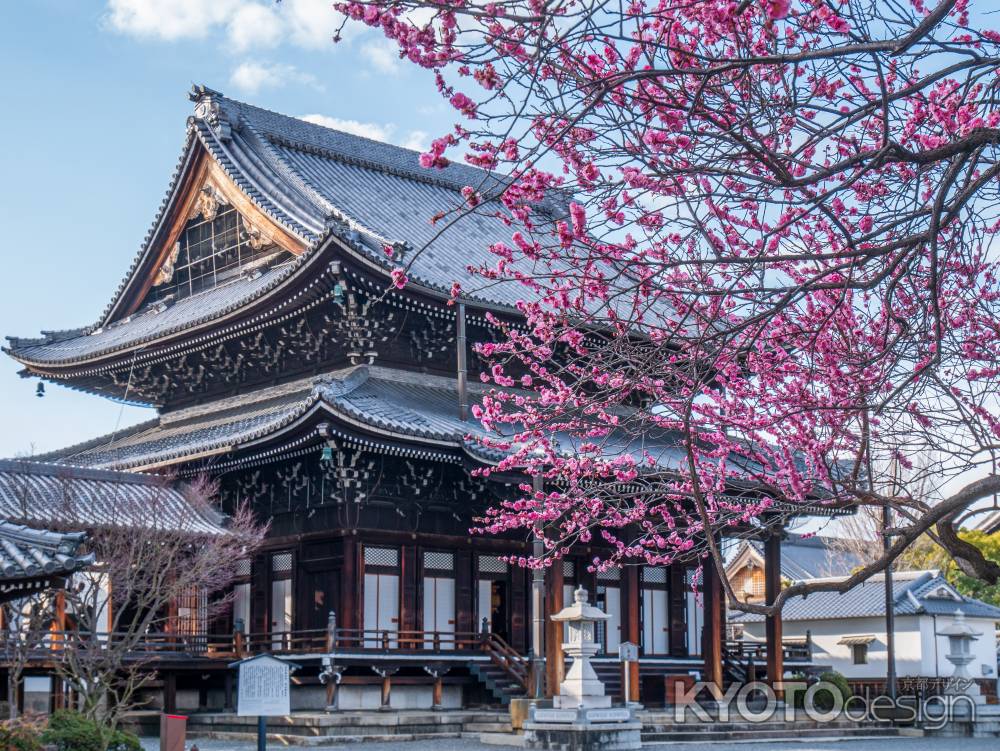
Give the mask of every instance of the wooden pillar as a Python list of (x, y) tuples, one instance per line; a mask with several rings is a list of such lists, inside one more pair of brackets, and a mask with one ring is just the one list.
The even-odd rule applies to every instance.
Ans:
[(509, 566), (510, 592), (510, 602), (509, 606), (510, 620), (510, 646), (524, 655), (528, 648), (528, 626), (527, 609), (528, 601), (527, 570), (517, 566)]
[(686, 570), (683, 564), (674, 562), (670, 567), (669, 572), (668, 622), (669, 634), (669, 650), (672, 657), (687, 657), (690, 653), (690, 647), (687, 643), (687, 621), (686, 616), (688, 587), (687, 587), (685, 574)]
[(455, 555), (455, 590), (456, 612), (456, 632), (461, 633), (471, 633), (479, 630), (474, 620), (475, 600), (476, 595), (473, 565), (473, 553), (469, 550), (456, 550)]
[[(627, 566), (622, 569), (621, 582), (621, 601), (622, 641), (632, 642), (637, 645), (641, 643), (640, 598), (639, 574), (640, 570), (638, 566)], [(629, 675), (630, 696), (626, 697), (626, 701), (639, 702), (641, 695), (639, 661), (628, 663)]]
[(266, 553), (254, 556), (252, 567), (252, 577), (251, 590), (252, 594), (251, 611), (251, 623), (246, 625), (249, 633), (263, 634), (270, 630), (268, 612), (270, 608), (269, 575), (269, 557)]
[(167, 713), (174, 713), (177, 711), (176, 694), (176, 672), (168, 671), (163, 674), (164, 687), (163, 692), (164, 711)]
[(381, 695), (380, 710), (389, 710), (391, 707), (391, 677), (398, 671), (399, 667), (394, 667), (380, 668), (372, 667), (372, 670), (381, 677)]
[(224, 710), (231, 713), (235, 708), (233, 702), (233, 671), (229, 670), (225, 672), (224, 681)]
[[(400, 593), (401, 597), (400, 618), (399, 630), (406, 632), (414, 632), (420, 630), (421, 615), (418, 600), (419, 581), (421, 574), (421, 567), (417, 547), (413, 545), (404, 545), (401, 549)], [(411, 633), (404, 638), (400, 640), (400, 648), (417, 648), (420, 644), (420, 640), (415, 639), (415, 634)]]
[(556, 560), (546, 573), (546, 628), (545, 641), (546, 675), (545, 696), (550, 697), (555, 696), (564, 677), (563, 628), (562, 624), (551, 620), (551, 616), (563, 609), (564, 570), (562, 560)]
[[(343, 560), (341, 570), (342, 579), (340, 588), (341, 600), (338, 610), (338, 619), (340, 627), (348, 631), (359, 628), (363, 620), (358, 608), (363, 592), (363, 577), (359, 570), (359, 559), (358, 546), (356, 540), (353, 536), (346, 536), (343, 540)], [(345, 646), (352, 646), (349, 641)]]
[(721, 580), (711, 559), (706, 559), (703, 568), (703, 583), (704, 623), (702, 639), (702, 650), (704, 661), (704, 680), (714, 683), (721, 692), (723, 688), (722, 652), (724, 634), (722, 615), (723, 609)]
[[(765, 627), (767, 666), (767, 678), (779, 699), (781, 695), (781, 683), (784, 671), (783, 664), (782, 625), (780, 613), (765, 618)], [(776, 527), (765, 541), (764, 550), (765, 601), (768, 605), (775, 601), (781, 589), (781, 529)]]

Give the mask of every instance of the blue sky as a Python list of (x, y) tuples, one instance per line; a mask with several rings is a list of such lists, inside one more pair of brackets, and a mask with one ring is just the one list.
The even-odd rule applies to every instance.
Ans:
[[(0, 335), (34, 336), (42, 329), (72, 328), (93, 323), (111, 299), (151, 223), (179, 154), (191, 105), (185, 96), (193, 83), (202, 83), (235, 97), (294, 116), (306, 116), (369, 136), (419, 148), (449, 128), (453, 116), (439, 99), (430, 74), (398, 61), (384, 40), (372, 32), (355, 27), (339, 45), (329, 40), (340, 21), (328, 0), (115, 0), (69, 3), (59, 0), (8, 4), (0, 31), (0, 80), (4, 80), (4, 114), (0, 121), (0, 218), (4, 227), (3, 270), (0, 280)], [(4, 355), (0, 360), (0, 456), (26, 455), (63, 447), (154, 416), (152, 411), (122, 407), (102, 398), (47, 384), (45, 398), (34, 397), (36, 381), (17, 377), (18, 365)]]

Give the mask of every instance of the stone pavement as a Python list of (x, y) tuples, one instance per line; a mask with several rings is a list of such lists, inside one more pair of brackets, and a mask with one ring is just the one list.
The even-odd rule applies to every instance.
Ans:
[[(801, 743), (796, 741), (775, 743), (770, 751), (954, 751), (960, 742), (962, 751), (996, 751), (1000, 746), (996, 738), (973, 739), (969, 738), (879, 738), (871, 740), (832, 741), (826, 740)], [(377, 743), (349, 744), (361, 751), (503, 751), (503, 747), (482, 745), (479, 741), (460, 739), (437, 739), (429, 741), (416, 741), (400, 743)], [(760, 742), (747, 743), (697, 743), (653, 744), (643, 747), (656, 751), (751, 751), (762, 746)], [(196, 740), (188, 741), (188, 748), (195, 744), (200, 751), (255, 751), (256, 743), (249, 741)], [(142, 738), (143, 751), (158, 751), (159, 744), (156, 738)], [(304, 749), (309, 747), (285, 747), (271, 741), (268, 745), (269, 751)], [(343, 744), (311, 747), (315, 749), (337, 749), (347, 747)]]

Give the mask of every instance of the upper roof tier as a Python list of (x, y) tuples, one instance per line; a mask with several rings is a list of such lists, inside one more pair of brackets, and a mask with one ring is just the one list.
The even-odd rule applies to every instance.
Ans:
[[(517, 301), (532, 294), (522, 284), (488, 284), (468, 269), (494, 263), (490, 245), (511, 239), (512, 229), (493, 210), (504, 213), (498, 201), (488, 201), (475, 213), (435, 222), (435, 216), (462, 204), (461, 189), (469, 185), (486, 195), (495, 194), (502, 182), (483, 170), (455, 163), (441, 169), (422, 169), (418, 152), (352, 135), (230, 99), (210, 89), (196, 86), (192, 94), (196, 113), (189, 119), (186, 144), (161, 207), (129, 271), (97, 323), (83, 328), (43, 333), (42, 338), (10, 338), (6, 351), (30, 368), (87, 363), (140, 346), (147, 347), (180, 332), (211, 325), (279, 289), (306, 266), (318, 252), (335, 243), (337, 253), (387, 281), (393, 267), (406, 266), (412, 292), (446, 300), (455, 281), (461, 284), (467, 302), (476, 307), (514, 311)], [(159, 295), (155, 287), (173, 274), (181, 235), (198, 216), (211, 217), (203, 202), (228, 205), (240, 214), (239, 230), (246, 241), (256, 239), (276, 251), (252, 266), (241, 267), (207, 288), (193, 288), (190, 296)], [(553, 218), (561, 212), (553, 205), (546, 205), (546, 214)], [(390, 259), (387, 246), (395, 249)]]

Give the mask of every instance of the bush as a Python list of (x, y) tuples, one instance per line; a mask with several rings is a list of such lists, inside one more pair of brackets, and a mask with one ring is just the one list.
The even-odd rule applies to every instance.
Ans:
[(137, 737), (121, 730), (112, 730), (93, 721), (76, 712), (60, 709), (51, 716), (48, 728), (42, 735), (41, 739), (44, 743), (54, 745), (58, 751), (142, 751)]
[(0, 722), (0, 748), (4, 751), (42, 751), (41, 733), (44, 723), (35, 717), (25, 717), (12, 721), (6, 721)]
[[(819, 675), (819, 681), (832, 684), (840, 695), (842, 702), (846, 702), (847, 699), (851, 697), (852, 692), (846, 678), (838, 672), (834, 671), (825, 671)], [(825, 687), (824, 689), (817, 691), (814, 697), (814, 706), (821, 711), (827, 711), (833, 708), (836, 702), (835, 697), (831, 694), (831, 690)]]

